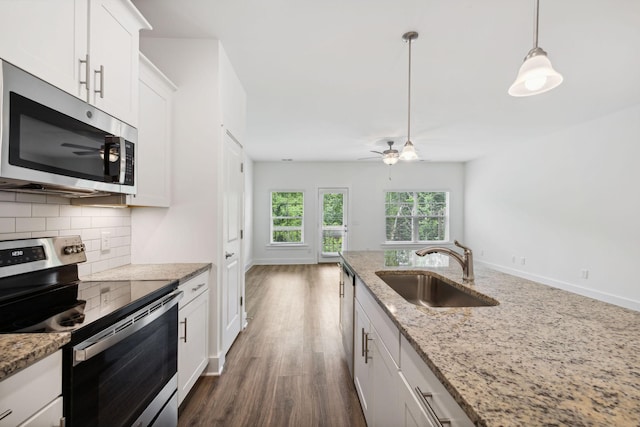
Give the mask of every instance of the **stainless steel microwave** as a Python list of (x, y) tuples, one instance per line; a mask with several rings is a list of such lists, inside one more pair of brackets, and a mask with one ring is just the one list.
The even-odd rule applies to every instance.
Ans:
[(119, 120), (83, 101), (0, 59), (0, 190), (58, 193), (70, 197), (80, 197), (102, 195), (107, 193), (136, 194), (135, 146), (137, 142), (137, 129)]

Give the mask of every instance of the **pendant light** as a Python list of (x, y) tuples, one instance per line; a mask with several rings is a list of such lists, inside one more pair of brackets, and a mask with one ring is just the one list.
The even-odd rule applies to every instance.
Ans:
[(521, 97), (539, 94), (550, 90), (556, 87), (562, 83), (563, 79), (562, 75), (553, 69), (545, 51), (538, 46), (539, 0), (535, 0), (534, 48), (530, 50), (525, 58), (524, 62), (520, 68), (516, 79), (510, 87), (508, 91), (509, 95), (516, 97)]
[(407, 140), (400, 154), (400, 159), (405, 161), (416, 160), (418, 157), (414, 146), (410, 139), (411, 102), (411, 47), (412, 41), (418, 38), (418, 33), (414, 31), (411, 31), (404, 34), (402, 37), (409, 45), (408, 76), (408, 109), (407, 132)]

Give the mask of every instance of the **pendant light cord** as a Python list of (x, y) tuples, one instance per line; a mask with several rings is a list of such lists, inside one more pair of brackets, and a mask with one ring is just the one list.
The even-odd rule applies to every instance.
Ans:
[(411, 46), (412, 40), (410, 37), (408, 40), (409, 45), (408, 76), (408, 122), (407, 141), (410, 141), (410, 134), (411, 112)]
[(539, 0), (536, 0), (535, 4), (534, 19), (534, 49), (538, 47), (538, 35), (539, 15)]

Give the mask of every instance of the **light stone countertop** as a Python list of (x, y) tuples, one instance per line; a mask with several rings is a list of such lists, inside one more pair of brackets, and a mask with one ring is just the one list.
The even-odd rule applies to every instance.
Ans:
[(373, 296), (472, 420), (481, 426), (640, 426), (640, 313), (476, 265), (476, 280), (469, 288), (500, 301), (498, 306), (465, 308), (420, 308), (407, 302), (374, 274), (381, 270), (429, 270), (444, 278), (462, 285), (462, 270), (454, 260), (449, 267), (386, 267), (383, 251), (346, 251), (343, 258), (370, 290)]
[(55, 353), (58, 349), (70, 341), (70, 333), (31, 333), (27, 334), (0, 334), (0, 381), (11, 374), (20, 370), (51, 354)]
[[(19, 370), (20, 370), (53, 353), (70, 341), (70, 333), (25, 333), (21, 334), (0, 334), (0, 380)], [(182, 283), (197, 275), (210, 269), (213, 264), (207, 263), (175, 263), (171, 264), (149, 264), (127, 265), (81, 278), (86, 281), (150, 280), (177, 280)]]

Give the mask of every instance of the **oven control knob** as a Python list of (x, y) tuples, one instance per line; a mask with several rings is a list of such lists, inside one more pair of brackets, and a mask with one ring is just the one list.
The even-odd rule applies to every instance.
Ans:
[(63, 252), (68, 255), (73, 253), (73, 247), (71, 246), (67, 246), (63, 248)]

